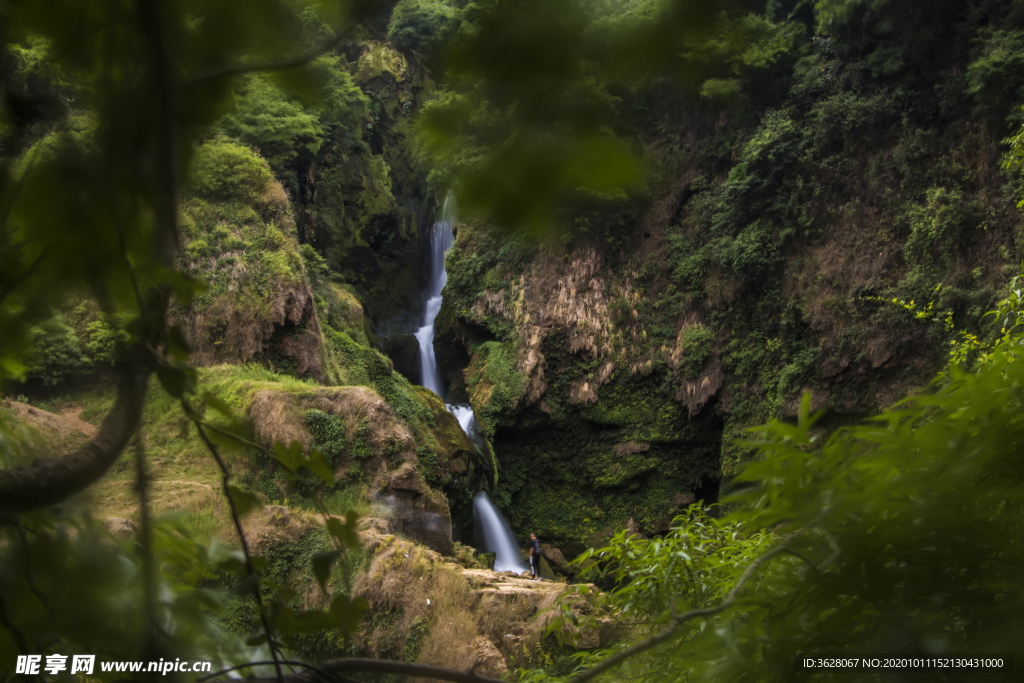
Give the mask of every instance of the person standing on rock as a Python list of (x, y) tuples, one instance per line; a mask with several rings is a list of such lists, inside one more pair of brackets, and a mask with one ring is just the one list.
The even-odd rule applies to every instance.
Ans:
[(530, 537), (530, 564), (534, 582), (540, 580), (540, 563), (541, 553), (540, 542), (535, 532), (531, 532)]

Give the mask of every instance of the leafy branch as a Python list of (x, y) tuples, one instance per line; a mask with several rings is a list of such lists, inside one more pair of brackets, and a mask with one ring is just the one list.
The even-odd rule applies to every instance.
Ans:
[(742, 589), (760, 567), (775, 557), (789, 550), (789, 544), (803, 531), (798, 531), (781, 538), (778, 544), (752, 561), (724, 599), (715, 607), (694, 609), (681, 613), (676, 613), (674, 605), (669, 623), (663, 630), (620, 651), (570, 679), (570, 683), (584, 683), (616, 667), (624, 661), (661, 645), (677, 637), (682, 626), (693, 619), (710, 617), (726, 611), (735, 604)]

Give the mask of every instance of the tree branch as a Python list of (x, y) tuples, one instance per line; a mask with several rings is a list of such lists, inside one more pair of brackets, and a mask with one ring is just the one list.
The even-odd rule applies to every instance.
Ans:
[(301, 67), (306, 65), (318, 57), (336, 48), (342, 41), (347, 33), (343, 31), (339, 31), (336, 35), (310, 52), (288, 60), (224, 66), (209, 70), (186, 79), (183, 85), (184, 91), (212, 80), (223, 78), (228, 78), (254, 72), (264, 72), (283, 71)]
[(759, 567), (781, 553), (788, 551), (788, 545), (800, 532), (796, 532), (783, 538), (779, 544), (753, 560), (721, 603), (713, 608), (695, 609), (673, 616), (668, 625), (660, 632), (610, 656), (599, 664), (570, 679), (570, 683), (583, 683), (617, 666), (625, 660), (658, 646), (676, 637), (679, 628), (686, 622), (695, 618), (713, 616), (731, 608), (736, 601), (742, 589)]
[[(281, 664), (293, 667), (303, 668), (316, 673), (325, 681), (339, 683), (361, 683), (358, 681), (340, 676), (336, 674), (325, 671), (319, 667), (298, 661), (290, 660), (281, 660)], [(202, 683), (218, 676), (228, 673), (258, 666), (264, 666), (273, 665), (274, 661), (257, 661), (231, 667), (208, 675), (202, 678), (197, 679), (197, 683)]]
[(155, 609), (156, 599), (156, 569), (152, 547), (152, 523), (149, 506), (149, 492), (150, 478), (147, 472), (143, 439), (141, 430), (136, 430), (135, 438), (136, 492), (139, 496), (140, 526), (137, 541), (137, 551), (141, 564), (143, 592), (143, 616), (145, 625), (144, 650), (147, 659), (153, 661), (158, 658), (157, 622)]
[(77, 451), (62, 458), (40, 458), (23, 467), (0, 471), (0, 514), (26, 512), (59, 503), (90, 486), (107, 472), (123, 451), (139, 424), (152, 368), (151, 354), (137, 345), (126, 351), (124, 359), (118, 363), (118, 397), (114, 406), (105, 418), (96, 437)]
[[(318, 664), (318, 669), (331, 674), (360, 672), (404, 676), (429, 679), (454, 683), (504, 683), (500, 680), (476, 674), (473, 668), (463, 671), (411, 663), (359, 658), (346, 658), (325, 661)], [(317, 683), (316, 672), (307, 672), (283, 677), (285, 683)], [(276, 678), (245, 678), (245, 683), (275, 683)], [(213, 683), (229, 683), (230, 679), (221, 679)]]

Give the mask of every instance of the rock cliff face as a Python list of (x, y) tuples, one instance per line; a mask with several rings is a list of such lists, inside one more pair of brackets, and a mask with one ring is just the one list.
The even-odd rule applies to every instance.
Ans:
[(421, 263), (419, 259), (421, 231), (433, 213), (425, 192), (424, 169), (416, 168), (412, 156), (411, 125), (415, 113), (434, 86), (420, 66), (386, 42), (372, 40), (351, 45), (346, 54), (346, 68), (367, 99), (366, 113), (360, 120), (359, 145), (352, 145), (347, 136), (351, 131), (327, 142), (310, 165), (296, 198), (297, 220), (304, 240), (325, 256), (332, 271), (356, 288), (368, 308), (367, 314), (376, 322), (383, 322), (404, 311), (415, 311), (419, 305)]
[(666, 529), (681, 500), (715, 499), (721, 474), (720, 454), (723, 420), (716, 396), (724, 381), (720, 360), (708, 352), (698, 359), (683, 358), (681, 343), (650, 353), (644, 299), (635, 274), (615, 272), (596, 249), (540, 252), (519, 275), (493, 268), (483, 280), (469, 278), (459, 266), (462, 259), (484, 258), (492, 239), (485, 230), (463, 225), (456, 246), (442, 320), (441, 344), (457, 345), (471, 359), (462, 374), (466, 390), (486, 433), (492, 438), (498, 465), (498, 485), (494, 495), (517, 530), (532, 529), (571, 552), (577, 552), (595, 536), (634, 517), (648, 530)]

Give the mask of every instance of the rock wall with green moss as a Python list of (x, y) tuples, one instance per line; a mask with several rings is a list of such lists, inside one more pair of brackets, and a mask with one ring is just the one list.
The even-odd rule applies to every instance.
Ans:
[(345, 68), (363, 95), (365, 104), (359, 119), (358, 137), (354, 140), (348, 135), (326, 142), (310, 164), (298, 200), (298, 221), (306, 241), (323, 254), (334, 273), (358, 290), (372, 319), (380, 322), (419, 306), (421, 270), (420, 251), (421, 228), (431, 220), (433, 211), (426, 192), (426, 170), (417, 167), (412, 156), (411, 124), (418, 107), (434, 88), (421, 67), (386, 42), (367, 41), (354, 46), (346, 56)]
[(935, 14), (912, 2), (903, 9), (918, 22), (913, 37), (884, 30), (896, 5), (861, 5), (826, 31), (808, 19), (798, 50), (763, 74), (765, 83), (745, 83), (742, 98), (725, 103), (643, 86), (622, 94), (632, 114), (630, 129), (651, 171), (648, 196), (628, 200), (580, 202), (551, 234), (531, 240), (471, 222), (459, 225), (438, 333), (443, 344), (458, 348), (443, 358), (452, 388), (464, 387), (498, 453), (498, 500), (520, 534), (534, 527), (555, 542), (580, 542), (590, 531), (634, 521), (643, 532), (657, 531), (677, 503), (694, 497), (714, 500), (718, 480), (726, 487), (751, 453), (741, 445), (747, 427), (795, 415), (802, 392), (811, 391), (813, 409), (827, 409), (826, 429), (874, 413), (927, 382), (948, 360), (949, 343), (963, 333), (987, 335), (999, 332), (981, 318), (1018, 272), (1021, 257), (1020, 172), (1001, 168), (1005, 135), (1019, 128), (1022, 103), (1013, 48), (1024, 26), (1018, 3), (993, 3), (969, 11), (946, 2)]

